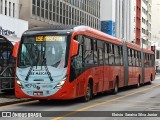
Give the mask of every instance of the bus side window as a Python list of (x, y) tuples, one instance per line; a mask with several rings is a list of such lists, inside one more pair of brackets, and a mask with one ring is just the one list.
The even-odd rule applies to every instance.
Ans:
[(110, 62), (107, 61), (109, 60), (108, 51), (109, 44), (105, 44), (105, 63), (106, 65)]
[(136, 66), (136, 61), (135, 50), (132, 50), (132, 62), (133, 66)]
[(138, 51), (135, 51), (135, 66), (139, 66), (138, 57)]
[(112, 44), (109, 44), (108, 52), (109, 54), (109, 64), (112, 65), (114, 64), (114, 48)]
[(128, 63), (129, 61), (128, 65), (131, 66), (132, 66), (132, 58), (131, 49), (128, 48)]
[(97, 40), (94, 40), (93, 43), (93, 47), (94, 53), (93, 57), (94, 55), (94, 64), (98, 64), (98, 60), (97, 47)]
[(115, 64), (118, 65), (120, 64), (120, 52), (119, 54), (120, 50), (119, 52), (119, 46), (115, 45), (114, 46), (115, 58)]
[(84, 39), (84, 60), (86, 65), (89, 64), (93, 64), (94, 63), (93, 60), (93, 49), (91, 48), (93, 48), (91, 43), (92, 43), (90, 38), (86, 37)]
[(123, 64), (123, 49), (124, 48), (120, 47), (120, 62), (122, 66)]
[(101, 66), (104, 62), (103, 61), (103, 42), (99, 40), (97, 41), (98, 53), (98, 61)]
[(144, 59), (145, 57), (144, 61), (145, 67), (148, 67), (147, 62), (148, 60), (147, 55), (148, 54), (144, 53)]
[(152, 68), (155, 64), (155, 55), (152, 55)]
[(138, 52), (139, 56), (138, 61), (139, 59), (139, 66), (142, 66), (141, 56), (141, 52)]

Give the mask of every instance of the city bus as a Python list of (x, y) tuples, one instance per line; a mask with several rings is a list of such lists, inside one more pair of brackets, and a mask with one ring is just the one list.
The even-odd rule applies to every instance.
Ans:
[(89, 101), (92, 97), (98, 93), (110, 90), (114, 93), (117, 93), (119, 88), (132, 85), (136, 85), (138, 87), (142, 84), (153, 81), (155, 77), (154, 64), (154, 52), (145, 49), (141, 49), (139, 46), (132, 43), (127, 42), (123, 42), (116, 38), (94, 29), (86, 26), (51, 26), (53, 27), (39, 28), (34, 28), (27, 31), (23, 34), (19, 45), (16, 62), (16, 71), (15, 90), (15, 94), (17, 98), (30, 98), (40, 100), (38, 101), (55, 100), (53, 99), (62, 100), (80, 98), (84, 101)]
[(12, 90), (13, 92), (14, 87), (15, 71), (15, 59), (12, 55), (13, 50), (14, 46), (20, 39), (16, 37), (12, 36), (0, 35), (0, 91), (5, 92)]

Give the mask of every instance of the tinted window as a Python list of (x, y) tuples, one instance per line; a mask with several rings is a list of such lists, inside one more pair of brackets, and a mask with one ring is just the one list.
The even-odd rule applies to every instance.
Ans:
[(110, 65), (114, 64), (114, 46), (111, 44), (110, 43), (108, 48), (109, 58), (109, 64), (112, 64)]
[(93, 64), (93, 49), (92, 48), (91, 39), (86, 37), (84, 39), (84, 56), (85, 64)]

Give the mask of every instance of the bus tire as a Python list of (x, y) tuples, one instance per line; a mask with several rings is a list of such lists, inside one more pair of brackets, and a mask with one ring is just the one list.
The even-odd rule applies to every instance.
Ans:
[(87, 102), (91, 99), (92, 95), (92, 90), (90, 82), (89, 82), (87, 86), (86, 92), (85, 96), (82, 97), (82, 102)]
[(118, 81), (117, 77), (114, 84), (113, 92), (111, 93), (116, 94), (118, 93)]
[(153, 80), (152, 74), (151, 73), (150, 81), (148, 83), (150, 86), (152, 84), (152, 80)]
[(138, 80), (136, 86), (136, 88), (139, 88), (140, 86), (140, 77), (139, 75)]

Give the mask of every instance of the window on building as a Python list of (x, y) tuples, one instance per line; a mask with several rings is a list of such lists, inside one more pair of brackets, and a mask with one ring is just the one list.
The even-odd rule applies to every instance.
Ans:
[(0, 11), (1, 9), (0, 13), (3, 14), (3, 0), (1, 0), (0, 7)]
[(13, 3), (13, 17), (15, 17), (15, 3)]
[(5, 15), (7, 15), (7, 0), (5, 0)]
[(48, 19), (48, 12), (49, 14), (48, 9), (49, 11), (48, 7), (49, 3), (48, 5), (48, 0), (45, 0), (45, 19)]
[(11, 16), (11, 2), (9, 2), (9, 16)]

